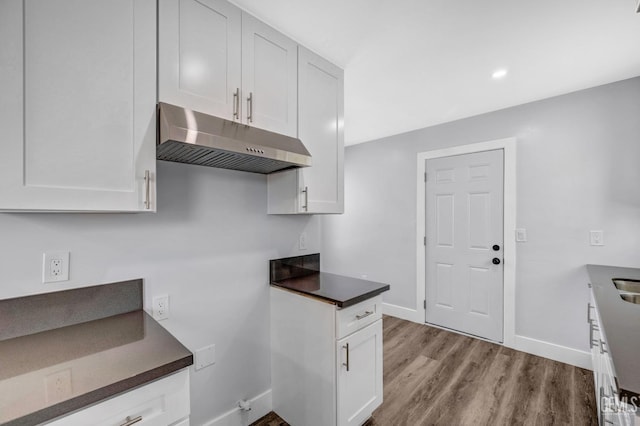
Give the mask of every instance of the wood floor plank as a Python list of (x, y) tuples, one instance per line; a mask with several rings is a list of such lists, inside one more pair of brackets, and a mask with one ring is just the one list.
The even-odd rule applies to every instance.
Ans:
[(413, 398), (411, 391), (419, 388), (423, 382), (436, 373), (440, 366), (439, 362), (421, 355), (419, 355), (412, 363), (407, 366), (384, 386), (384, 393), (383, 397), (386, 409), (376, 418), (377, 424), (392, 424), (398, 420), (406, 409), (407, 402), (406, 397)]
[[(384, 402), (374, 413), (369, 424), (373, 426), (468, 425), (597, 425), (592, 372), (437, 328), (395, 319), (389, 322), (385, 316), (382, 326), (389, 332), (384, 343)], [(387, 329), (387, 322), (393, 327)]]

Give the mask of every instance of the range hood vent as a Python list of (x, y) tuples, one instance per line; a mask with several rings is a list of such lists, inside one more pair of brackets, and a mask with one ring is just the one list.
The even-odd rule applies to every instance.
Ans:
[(256, 128), (239, 123), (212, 116), (169, 104), (159, 103), (158, 113), (159, 127), (158, 131), (157, 158), (161, 160), (266, 174), (288, 169), (311, 166), (311, 156), (299, 139)]

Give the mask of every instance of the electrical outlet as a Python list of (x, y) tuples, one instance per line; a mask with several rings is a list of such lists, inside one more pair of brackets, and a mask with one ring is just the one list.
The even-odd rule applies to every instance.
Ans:
[(299, 237), (299, 250), (305, 250), (307, 249), (306, 238), (306, 233), (304, 232), (302, 232)]
[(43, 253), (43, 275), (42, 279), (43, 283), (47, 283), (65, 281), (69, 281), (69, 275), (70, 253), (67, 251), (53, 251)]
[(72, 395), (71, 368), (47, 375), (45, 378), (45, 390), (46, 400), (48, 404), (55, 404), (70, 398)]
[(195, 369), (199, 370), (215, 363), (215, 345), (211, 345), (207, 346), (200, 349), (195, 352)]
[(153, 298), (153, 318), (159, 321), (169, 318), (169, 295), (158, 295)]
[(590, 244), (593, 246), (604, 246), (603, 231), (601, 230), (593, 230), (591, 231), (590, 232)]

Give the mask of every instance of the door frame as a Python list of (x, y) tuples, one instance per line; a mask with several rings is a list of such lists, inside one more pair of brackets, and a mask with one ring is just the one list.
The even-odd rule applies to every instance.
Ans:
[(426, 160), (430, 159), (502, 149), (504, 153), (504, 165), (503, 244), (504, 248), (503, 277), (503, 345), (510, 347), (515, 347), (515, 303), (516, 263), (516, 247), (514, 234), (516, 227), (516, 138), (512, 137), (502, 139), (457, 146), (417, 153), (417, 177), (416, 252), (417, 267), (416, 276), (416, 311), (420, 318), (417, 322), (426, 323), (426, 310), (423, 304), (426, 294), (426, 266), (424, 238), (426, 234), (426, 203), (425, 184)]

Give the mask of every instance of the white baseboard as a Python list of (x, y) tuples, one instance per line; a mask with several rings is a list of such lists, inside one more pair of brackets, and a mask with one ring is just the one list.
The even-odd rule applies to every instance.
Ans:
[[(514, 349), (535, 355), (572, 365), (591, 370), (592, 368), (591, 355), (590, 353), (551, 343), (519, 335), (515, 335), (514, 346), (504, 345)], [(425, 320), (417, 310), (386, 303), (382, 303), (382, 310), (383, 314), (421, 324), (425, 324)]]
[(590, 353), (567, 347), (539, 340), (519, 335), (516, 335), (513, 349), (519, 350), (525, 352), (564, 363), (587, 369), (592, 370), (592, 362)]
[(382, 303), (382, 312), (383, 314), (409, 321), (423, 324), (425, 323), (424, 318), (421, 318), (417, 311), (417, 310), (404, 307), (397, 305), (386, 303)]
[(246, 426), (265, 416), (272, 411), (272, 391), (270, 389), (251, 399), (250, 398), (251, 410), (247, 412), (241, 411), (239, 407), (237, 407), (206, 423), (202, 426)]

